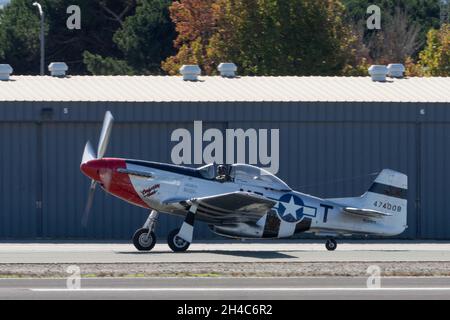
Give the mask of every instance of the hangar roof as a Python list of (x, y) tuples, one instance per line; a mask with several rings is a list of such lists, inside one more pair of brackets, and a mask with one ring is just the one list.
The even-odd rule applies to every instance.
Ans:
[(450, 102), (450, 78), (418, 78), (390, 79), (385, 83), (374, 82), (368, 77), (240, 77), (231, 79), (219, 77), (202, 77), (196, 82), (183, 81), (181, 77), (157, 76), (75, 76), (63, 78), (32, 76), (12, 76), (11, 81), (0, 81), (0, 101), (39, 101), (43, 102), (60, 101), (73, 101), (94, 102), (98, 101), (137, 102), (205, 102), (209, 101), (226, 102), (230, 101), (249, 102), (267, 101), (272, 102), (385, 102)]

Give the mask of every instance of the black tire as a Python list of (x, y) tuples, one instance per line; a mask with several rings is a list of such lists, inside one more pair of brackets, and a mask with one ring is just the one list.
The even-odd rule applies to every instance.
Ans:
[(156, 243), (156, 236), (155, 234), (152, 230), (149, 235), (147, 239), (147, 235), (149, 231), (148, 229), (140, 229), (135, 232), (135, 233), (133, 237), (133, 243), (137, 250), (142, 251), (151, 251), (154, 247)]
[(184, 240), (177, 236), (180, 230), (181, 229), (176, 229), (169, 233), (167, 240), (168, 244), (170, 248), (173, 252), (183, 252), (187, 251), (190, 245), (190, 243)]
[(329, 251), (335, 251), (337, 247), (337, 241), (334, 239), (328, 239), (326, 242), (326, 249)]

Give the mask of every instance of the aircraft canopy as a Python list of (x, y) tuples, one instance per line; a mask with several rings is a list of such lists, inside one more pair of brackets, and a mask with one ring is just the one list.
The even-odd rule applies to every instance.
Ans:
[[(233, 181), (237, 183), (253, 186), (263, 187), (283, 191), (291, 191), (291, 188), (283, 181), (269, 172), (261, 168), (255, 166), (244, 164), (222, 165), (210, 164), (203, 167), (199, 168), (199, 172), (204, 178), (212, 180)], [(226, 177), (223, 176), (223, 172), (218, 172), (220, 171), (219, 167), (225, 167)]]

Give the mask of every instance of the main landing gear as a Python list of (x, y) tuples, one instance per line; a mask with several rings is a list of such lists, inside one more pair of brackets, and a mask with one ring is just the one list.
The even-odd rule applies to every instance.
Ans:
[[(198, 206), (199, 205), (194, 204), (189, 209), (181, 228), (173, 230), (168, 236), (167, 242), (172, 251), (177, 252), (185, 252), (189, 247), (193, 240), (193, 236), (195, 216)], [(137, 250), (142, 251), (151, 251), (154, 247), (156, 243), (156, 236), (154, 232), (158, 216), (158, 211), (153, 210), (142, 228), (136, 231), (133, 237), (133, 243)]]
[(133, 243), (137, 250), (142, 251), (151, 251), (155, 245), (157, 240), (156, 236), (154, 232), (158, 216), (159, 215), (157, 211), (153, 210), (150, 214), (146, 222), (142, 228), (136, 231), (133, 237)]
[(337, 247), (337, 241), (335, 239), (331, 238), (329, 240), (328, 238), (325, 245), (327, 250), (330, 251), (335, 251)]
[(172, 251), (177, 252), (186, 252), (190, 245), (190, 242), (188, 242), (179, 236), (180, 229), (176, 229), (169, 233), (167, 240), (168, 244)]
[(193, 204), (190, 208), (183, 223), (181, 228), (173, 230), (168, 236), (167, 242), (172, 251), (177, 252), (185, 252), (189, 247), (192, 242), (193, 238), (195, 215), (198, 208), (198, 204)]

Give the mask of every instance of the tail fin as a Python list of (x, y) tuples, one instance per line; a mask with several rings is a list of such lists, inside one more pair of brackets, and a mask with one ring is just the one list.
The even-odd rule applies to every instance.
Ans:
[(378, 211), (386, 214), (383, 218), (383, 223), (386, 227), (385, 235), (390, 236), (397, 235), (403, 232), (407, 227), (407, 194), (408, 184), (406, 175), (389, 169), (384, 169), (377, 177), (367, 192), (363, 196), (356, 198), (335, 199), (336, 202), (346, 206), (351, 206), (357, 208)]

